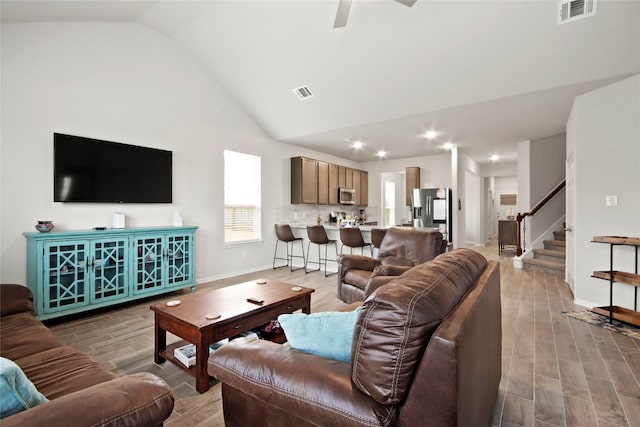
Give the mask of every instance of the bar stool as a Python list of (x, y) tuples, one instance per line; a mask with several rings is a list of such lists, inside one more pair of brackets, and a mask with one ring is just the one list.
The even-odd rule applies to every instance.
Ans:
[(362, 255), (364, 255), (364, 247), (369, 246), (371, 253), (371, 257), (373, 257), (373, 248), (371, 244), (364, 242), (363, 237), (361, 231), (358, 227), (345, 227), (340, 229), (340, 237), (342, 244), (340, 251), (341, 254), (344, 246), (348, 246), (351, 250), (351, 253), (353, 253), (353, 248), (361, 248)]
[[(327, 248), (329, 244), (333, 244), (335, 248), (335, 252), (336, 256), (334, 260), (331, 261), (337, 261), (338, 253), (336, 240), (332, 240), (328, 238), (324, 226), (320, 225), (313, 226), (307, 226), (307, 232), (309, 240), (307, 252), (307, 263), (305, 266), (305, 273), (307, 273), (320, 270), (323, 263), (324, 265), (325, 278), (333, 274), (337, 274), (337, 272), (327, 274)], [(318, 263), (309, 261), (310, 255), (310, 243), (318, 244)], [(308, 270), (307, 265), (308, 263), (317, 264), (318, 268), (315, 270)], [(324, 245), (325, 251), (325, 257), (321, 258), (321, 245)]]
[(375, 250), (379, 250), (381, 243), (383, 239), (386, 234), (387, 230), (386, 228), (375, 228), (371, 230), (371, 235), (372, 245)]
[[(273, 261), (273, 269), (288, 266), (290, 265), (291, 272), (297, 270), (303, 267), (293, 268), (293, 258), (302, 258), (304, 266), (306, 264), (303, 245), (303, 238), (299, 237), (295, 237), (289, 224), (275, 224), (275, 230), (277, 238)], [(281, 241), (285, 242), (287, 253), (287, 258), (277, 257), (278, 243)], [(294, 255), (294, 242), (299, 240), (301, 247), (302, 255)], [(288, 262), (284, 265), (276, 266), (275, 264), (276, 260), (285, 260)], [(291, 253), (289, 249), (289, 244), (291, 244)]]

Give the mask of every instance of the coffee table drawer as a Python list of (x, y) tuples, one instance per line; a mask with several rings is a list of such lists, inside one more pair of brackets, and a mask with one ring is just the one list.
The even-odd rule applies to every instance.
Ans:
[(259, 313), (253, 312), (251, 314), (235, 320), (226, 324), (217, 326), (216, 329), (216, 338), (221, 339), (230, 337), (263, 325), (277, 318), (281, 314), (285, 314), (292, 313), (305, 307), (305, 302), (300, 299), (283, 304), (279, 304)]

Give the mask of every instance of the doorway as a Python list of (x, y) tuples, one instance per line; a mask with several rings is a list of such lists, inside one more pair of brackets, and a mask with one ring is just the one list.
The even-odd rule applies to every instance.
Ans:
[(380, 225), (381, 227), (394, 226), (403, 222), (408, 221), (404, 217), (408, 211), (406, 207), (404, 198), (405, 178), (405, 172), (383, 172), (381, 175)]

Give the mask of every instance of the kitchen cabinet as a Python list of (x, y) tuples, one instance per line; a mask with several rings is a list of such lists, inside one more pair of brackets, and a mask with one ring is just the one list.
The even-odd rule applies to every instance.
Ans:
[(412, 190), (420, 188), (420, 167), (407, 167), (405, 181), (406, 180), (405, 190), (406, 190), (405, 196), (405, 200), (407, 207), (412, 205)]
[(317, 203), (325, 205), (329, 204), (329, 164), (325, 162), (317, 161), (318, 169), (318, 178), (317, 176), (318, 188)]
[(329, 190), (328, 203), (330, 205), (337, 205), (339, 200), (339, 166), (334, 164), (329, 164), (328, 169), (328, 192)]
[(356, 206), (362, 205), (361, 204), (361, 197), (362, 193), (361, 188), (361, 174), (359, 170), (352, 170), (352, 181), (353, 187), (355, 191), (355, 196), (354, 201)]
[(353, 178), (353, 169), (349, 168), (345, 168), (345, 186), (346, 188), (355, 189)]
[[(609, 284), (609, 305), (601, 307), (593, 307), (591, 311), (608, 317), (611, 324), (613, 319), (629, 323), (636, 326), (640, 326), (640, 313), (637, 306), (637, 291), (640, 286), (640, 275), (638, 269), (638, 249), (640, 246), (640, 238), (634, 237), (606, 236), (595, 236), (591, 242), (609, 244), (609, 269), (602, 271), (594, 271), (592, 277), (606, 280)], [(630, 246), (635, 248), (635, 273), (613, 270), (614, 252), (614, 246)], [(634, 310), (623, 307), (613, 305), (613, 283), (623, 283), (634, 286)]]
[(355, 190), (355, 206), (368, 206), (368, 172), (304, 157), (292, 157), (291, 162), (291, 204), (339, 205), (339, 188), (350, 188)]
[(291, 158), (291, 204), (318, 204), (318, 162), (312, 159), (301, 157)]
[(368, 172), (366, 171), (360, 171), (360, 192), (361, 194), (360, 198), (360, 202), (361, 206), (368, 206)]
[(64, 231), (45, 233), (24, 233), (27, 243), (27, 284), (35, 296), (34, 308), (37, 317), (43, 320), (94, 309), (191, 286), (195, 291), (195, 232), (198, 227), (153, 227), (152, 228)]
[(339, 188), (347, 188), (346, 185), (346, 167), (342, 166), (338, 166), (338, 182)]

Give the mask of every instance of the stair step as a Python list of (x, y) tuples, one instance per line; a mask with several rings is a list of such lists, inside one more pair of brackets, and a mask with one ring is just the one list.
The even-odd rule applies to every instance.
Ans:
[(562, 240), (544, 240), (543, 243), (545, 249), (551, 250), (562, 251), (566, 251), (566, 242)]
[(524, 269), (530, 270), (541, 271), (557, 275), (560, 275), (564, 276), (565, 270), (565, 262), (555, 262), (542, 259), (532, 258), (523, 259)]
[(565, 241), (566, 239), (566, 232), (565, 230), (562, 230), (558, 231), (553, 231), (554, 239), (556, 240)]
[(563, 251), (544, 249), (534, 249), (533, 251), (535, 259), (547, 260), (557, 262), (564, 262), (566, 257), (566, 253), (567, 252)]

